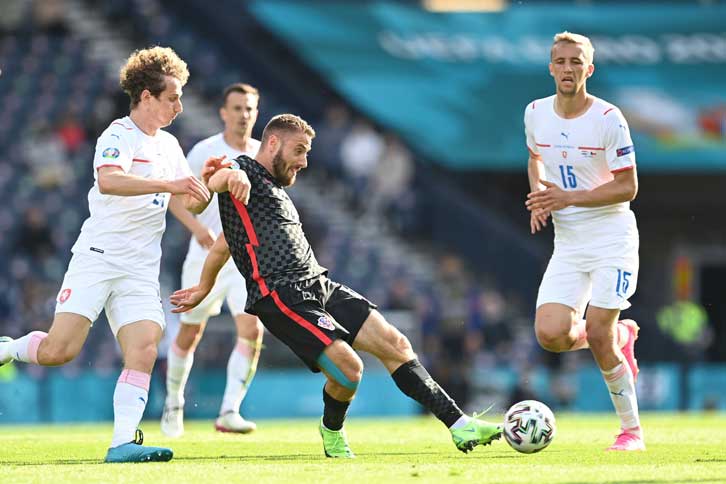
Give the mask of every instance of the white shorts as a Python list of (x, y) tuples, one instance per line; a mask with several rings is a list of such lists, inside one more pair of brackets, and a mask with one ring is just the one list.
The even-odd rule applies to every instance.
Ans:
[[(181, 313), (180, 322), (187, 324), (198, 324), (206, 322), (209, 318), (220, 314), (225, 298), (232, 316), (244, 314), (247, 296), (245, 280), (231, 260), (220, 270), (216, 283), (211, 292), (197, 307), (186, 313)], [(187, 288), (198, 284), (205, 260), (187, 259), (183, 265), (182, 274), (182, 287)]]
[(580, 241), (570, 240), (566, 243), (555, 241), (555, 249), (544, 275), (538, 291), (537, 307), (547, 303), (560, 303), (573, 308), (583, 315), (587, 304), (604, 309), (626, 309), (631, 306), (628, 300), (635, 292), (637, 285), (639, 262), (638, 254), (639, 240), (633, 214), (629, 212), (630, 216), (623, 215), (619, 217), (625, 226), (617, 230), (618, 236), (613, 235), (612, 225), (608, 226), (601, 223), (594, 227), (582, 226)]
[(57, 298), (55, 313), (74, 313), (88, 318), (93, 324), (104, 308), (112, 331), (115, 337), (121, 327), (138, 321), (149, 320), (158, 323), (164, 330), (165, 320), (160, 295), (158, 276), (152, 279), (129, 273), (100, 257), (78, 254), (74, 254), (70, 262)]

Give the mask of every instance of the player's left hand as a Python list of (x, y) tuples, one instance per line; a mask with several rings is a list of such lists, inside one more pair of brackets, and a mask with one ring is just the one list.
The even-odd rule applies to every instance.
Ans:
[(555, 184), (545, 180), (540, 180), (540, 183), (544, 185), (546, 189), (529, 193), (527, 196), (526, 206), (528, 210), (532, 212), (545, 211), (550, 212), (562, 209), (570, 205), (570, 193), (563, 190)]
[(226, 155), (219, 157), (211, 157), (205, 161), (201, 173), (201, 177), (205, 185), (208, 185), (209, 180), (214, 173), (221, 169), (229, 167), (233, 164), (230, 160), (225, 163)]
[(186, 289), (181, 289), (174, 292), (170, 297), (170, 302), (176, 307), (172, 309), (172, 313), (180, 313), (187, 312), (194, 308), (208, 295), (210, 291), (204, 289), (197, 285)]

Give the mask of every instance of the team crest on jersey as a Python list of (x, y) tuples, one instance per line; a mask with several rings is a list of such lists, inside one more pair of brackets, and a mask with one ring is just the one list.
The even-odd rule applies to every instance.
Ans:
[(61, 291), (58, 298), (58, 303), (62, 304), (68, 300), (70, 298), (72, 291), (70, 288), (66, 288)]
[(119, 157), (120, 155), (120, 151), (116, 148), (110, 147), (105, 149), (102, 153), (102, 157), (108, 159), (115, 159)]
[(318, 326), (329, 330), (335, 330), (335, 326), (330, 319), (326, 316), (322, 316), (318, 318), (317, 323)]

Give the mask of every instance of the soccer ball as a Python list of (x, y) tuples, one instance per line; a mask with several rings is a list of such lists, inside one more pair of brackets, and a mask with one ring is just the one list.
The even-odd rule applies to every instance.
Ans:
[(555, 418), (551, 410), (544, 403), (534, 400), (526, 400), (515, 404), (506, 412), (504, 420), (504, 437), (511, 447), (519, 452), (529, 454), (538, 452), (547, 447), (554, 438), (556, 431)]

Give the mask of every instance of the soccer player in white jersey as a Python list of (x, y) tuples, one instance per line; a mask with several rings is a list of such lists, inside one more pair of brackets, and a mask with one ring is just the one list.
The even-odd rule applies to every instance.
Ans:
[[(122, 350), (124, 365), (113, 395), (114, 425), (112, 440), (105, 462), (132, 462), (169, 461), (173, 455), (171, 449), (143, 446), (143, 435), (137, 428), (147, 403), (150, 378), (165, 323), (160, 299), (158, 278), (166, 211), (171, 198), (180, 197), (189, 210), (201, 212), (211, 200), (206, 183), (215, 170), (229, 165), (219, 158), (207, 160), (201, 174), (202, 181), (193, 176), (176, 138), (163, 130), (182, 112), (182, 89), (188, 78), (187, 64), (170, 48), (154, 47), (134, 52), (120, 71), (120, 85), (131, 99), (130, 114), (112, 122), (97, 140), (93, 164), (95, 182), (88, 195), (90, 213), (72, 250), (73, 254), (58, 295), (54, 319), (49, 332), (34, 331), (16, 340), (5, 337), (0, 340), (0, 365), (14, 360), (46, 366), (63, 365), (77, 356), (87, 338), (91, 326), (104, 308), (113, 333)], [(78, 404), (83, 406), (83, 397), (79, 396)]]
[[(162, 433), (173, 438), (183, 435), (184, 390), (193, 364), (194, 352), (201, 338), (208, 319), (219, 314), (225, 298), (236, 325), (237, 341), (228, 361), (226, 386), (218, 418), (215, 422), (215, 429), (224, 432), (249, 433), (257, 427), (253, 422), (246, 420), (240, 415), (240, 406), (255, 374), (263, 337), (263, 326), (257, 317), (244, 312), (246, 301), (246, 284), (231, 258), (220, 272), (214, 290), (203, 302), (192, 311), (181, 314), (181, 326), (169, 353), (166, 380), (167, 395), (161, 422)], [(258, 115), (259, 94), (257, 89), (247, 84), (237, 83), (227, 87), (224, 91), (219, 113), (225, 125), (224, 131), (201, 141), (192, 148), (187, 157), (194, 174), (200, 172), (206, 159), (210, 157), (226, 156), (230, 160), (244, 154), (250, 157), (256, 157), (260, 142), (250, 136)], [(190, 231), (192, 236), (182, 272), (182, 287), (189, 287), (199, 280), (204, 262), (211, 246), (222, 231), (217, 198), (213, 197), (207, 209), (195, 217), (179, 202), (171, 201), (170, 210)]]
[(555, 81), (556, 95), (530, 102), (525, 111), (526, 140), (529, 151), (528, 171), (531, 191), (525, 204), (531, 213), (530, 225), (533, 234), (541, 230), (551, 213), (555, 231), (554, 251), (540, 286), (537, 302), (535, 329), (541, 347), (554, 352), (572, 351), (589, 347), (602, 373), (621, 424), (621, 432), (609, 450), (645, 450), (639, 417), (635, 386), (638, 370), (634, 354), (634, 345), (639, 329), (633, 320), (619, 320), (620, 311), (630, 306), (628, 299), (635, 292), (639, 265), (638, 253), (639, 237), (634, 215), (628, 206), (638, 190), (634, 148), (627, 123), (617, 107), (589, 94), (586, 89), (586, 81), (594, 72), (592, 43), (585, 36), (564, 32), (554, 36), (549, 69)]

